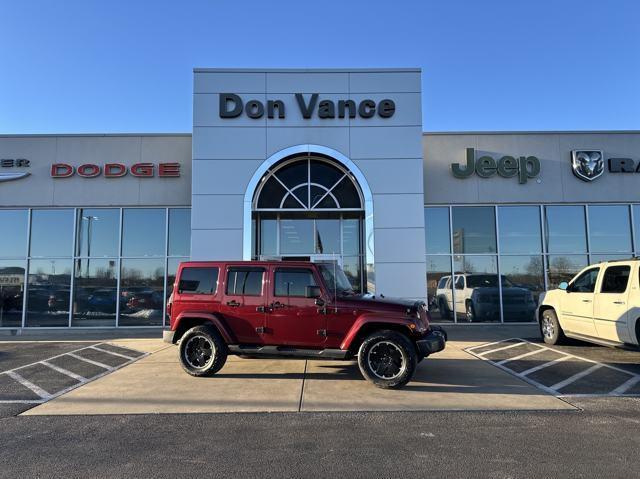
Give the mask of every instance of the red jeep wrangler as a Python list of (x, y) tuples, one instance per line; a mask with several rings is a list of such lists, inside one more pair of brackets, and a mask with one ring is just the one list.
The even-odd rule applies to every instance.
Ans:
[(164, 341), (180, 344), (179, 353), (181, 363), (186, 372), (194, 376), (212, 375), (222, 368), (229, 354), (251, 357), (351, 360), (357, 357), (359, 367), (364, 377), (380, 388), (399, 388), (411, 380), (418, 362), (429, 355), (444, 349), (447, 335), (442, 329), (430, 326), (425, 302), (396, 300), (354, 293), (342, 269), (334, 263), (284, 262), (280, 261), (256, 262), (186, 262), (180, 264), (172, 293), (167, 307), (170, 318), (170, 331), (164, 331)]

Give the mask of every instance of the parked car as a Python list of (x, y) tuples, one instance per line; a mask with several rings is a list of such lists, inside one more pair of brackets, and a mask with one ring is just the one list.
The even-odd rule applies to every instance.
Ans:
[[(454, 274), (454, 284), (452, 288), (451, 283), (451, 276), (443, 276), (438, 283), (436, 294), (438, 308), (443, 319), (449, 319), (454, 309), (458, 315), (463, 315), (468, 322), (481, 321), (500, 321), (500, 305), (498, 281), (498, 274), (469, 274)], [(502, 288), (502, 305), (505, 318), (512, 321), (517, 320), (529, 321), (533, 319), (536, 308), (534, 297), (530, 289), (513, 285), (505, 276), (501, 276)], [(454, 293), (452, 289), (455, 289), (455, 306), (454, 303)]]
[(568, 283), (560, 283), (558, 288), (541, 295), (537, 313), (541, 334), (547, 344), (557, 344), (569, 337), (599, 344), (612, 346), (629, 345), (638, 346), (640, 342), (640, 276), (639, 271), (640, 259), (603, 262), (589, 266), (581, 271)]
[(445, 348), (446, 334), (442, 329), (430, 325), (426, 306), (423, 301), (408, 301), (355, 293), (342, 269), (334, 263), (264, 261), (260, 262), (188, 262), (180, 264), (167, 309), (170, 320), (170, 331), (165, 331), (164, 340), (180, 344), (179, 357), (185, 371), (194, 376), (208, 376), (223, 368), (228, 354), (257, 357), (347, 360), (356, 359), (364, 377), (380, 388), (400, 388), (410, 381), (420, 360)]

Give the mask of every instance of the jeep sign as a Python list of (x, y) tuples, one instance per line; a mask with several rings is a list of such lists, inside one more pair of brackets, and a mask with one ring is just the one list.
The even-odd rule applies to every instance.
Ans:
[(541, 166), (538, 158), (534, 156), (521, 156), (517, 158), (512, 156), (503, 156), (496, 161), (493, 157), (486, 155), (475, 160), (476, 153), (474, 148), (466, 148), (466, 164), (464, 167), (457, 163), (451, 164), (451, 170), (454, 177), (462, 179), (472, 176), (474, 173), (483, 178), (488, 178), (497, 174), (504, 178), (511, 178), (517, 176), (519, 183), (524, 184), (528, 179), (536, 177), (540, 172)]

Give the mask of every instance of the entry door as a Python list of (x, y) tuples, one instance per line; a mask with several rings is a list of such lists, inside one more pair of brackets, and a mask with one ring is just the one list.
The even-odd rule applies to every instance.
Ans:
[(590, 336), (596, 336), (596, 333), (593, 319), (595, 288), (599, 272), (599, 268), (591, 268), (581, 273), (575, 280), (570, 283), (561, 300), (561, 315), (562, 327), (567, 331)]
[(594, 305), (594, 323), (598, 337), (609, 340), (619, 342), (626, 342), (630, 340), (627, 324), (628, 304), (627, 304), (629, 280), (631, 268), (629, 265), (608, 266), (604, 273), (598, 293), (595, 294)]
[(240, 343), (249, 344), (264, 344), (264, 338), (266, 294), (266, 269), (258, 267), (229, 266), (226, 273), (225, 286), (225, 294), (221, 306), (221, 312)]
[(315, 298), (306, 298), (306, 291), (308, 286), (317, 286), (321, 283), (311, 268), (289, 266), (271, 266), (271, 284), (269, 288), (269, 293), (267, 320), (267, 344), (283, 344), (292, 346), (322, 349), (326, 340), (326, 329), (327, 319), (322, 308), (315, 304)]

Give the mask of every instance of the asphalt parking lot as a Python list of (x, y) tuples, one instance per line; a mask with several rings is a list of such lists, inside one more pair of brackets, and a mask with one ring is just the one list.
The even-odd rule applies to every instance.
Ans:
[(536, 338), (523, 339), (517, 337), (465, 348), (467, 352), (534, 385), (540, 389), (558, 397), (640, 396), (640, 351), (627, 350), (603, 347), (576, 341), (560, 346), (548, 346)]
[(20, 413), (30, 408), (48, 401), (130, 364), (143, 357), (147, 354), (131, 348), (119, 346), (106, 342), (62, 342), (40, 341), (30, 342), (20, 341), (12, 342), (0, 342), (0, 417)]

